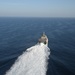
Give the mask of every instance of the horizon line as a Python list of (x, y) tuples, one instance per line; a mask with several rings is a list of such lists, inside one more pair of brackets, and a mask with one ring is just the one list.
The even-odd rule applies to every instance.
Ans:
[(0, 16), (0, 18), (4, 18), (2, 17), (7, 18), (75, 18), (75, 17), (48, 17), (42, 16), (44, 17), (40, 17), (34, 16), (36, 17), (32, 16), (34, 17), (29, 16), (31, 17), (21, 16)]

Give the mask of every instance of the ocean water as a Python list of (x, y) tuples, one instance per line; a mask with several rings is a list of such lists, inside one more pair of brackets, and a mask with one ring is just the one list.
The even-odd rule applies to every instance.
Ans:
[(1, 17), (0, 20), (0, 75), (4, 75), (10, 68), (21, 54), (27, 50), (25, 49), (29, 49), (27, 48), (34, 46), (36, 43), (37, 45), (38, 40), (40, 37), (43, 31), (44, 32), (45, 32), (48, 37), (49, 41), (48, 47), (50, 48), (51, 54), (49, 55), (48, 64), (46, 75), (75, 75), (75, 18), (18, 18), (14, 17), (12, 18), (8, 17), (8, 18)]

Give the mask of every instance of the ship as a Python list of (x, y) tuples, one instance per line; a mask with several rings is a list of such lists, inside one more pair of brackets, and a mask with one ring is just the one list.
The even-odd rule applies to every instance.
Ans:
[(37, 41), (40, 43), (44, 43), (42, 44), (48, 45), (48, 39), (44, 31), (43, 33), (39, 40)]

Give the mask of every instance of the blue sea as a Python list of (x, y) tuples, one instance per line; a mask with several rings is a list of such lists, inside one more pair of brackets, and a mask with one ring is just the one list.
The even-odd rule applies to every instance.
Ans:
[(75, 18), (31, 18), (15, 17), (0, 17), (0, 75), (4, 75), (5, 74), (7, 70), (9, 70), (12, 65), (18, 57), (19, 56), (28, 48), (36, 44), (37, 44), (38, 40), (40, 37), (43, 31), (44, 32), (45, 32), (48, 37), (49, 41), (48, 47), (50, 48), (51, 52), (50, 56), (49, 57), (48, 64), (49, 62), (48, 67), (48, 69), (46, 75), (75, 75)]

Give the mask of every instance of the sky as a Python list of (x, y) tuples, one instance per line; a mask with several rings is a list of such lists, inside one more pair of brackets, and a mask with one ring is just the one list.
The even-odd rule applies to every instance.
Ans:
[(0, 0), (0, 17), (75, 17), (75, 0)]

